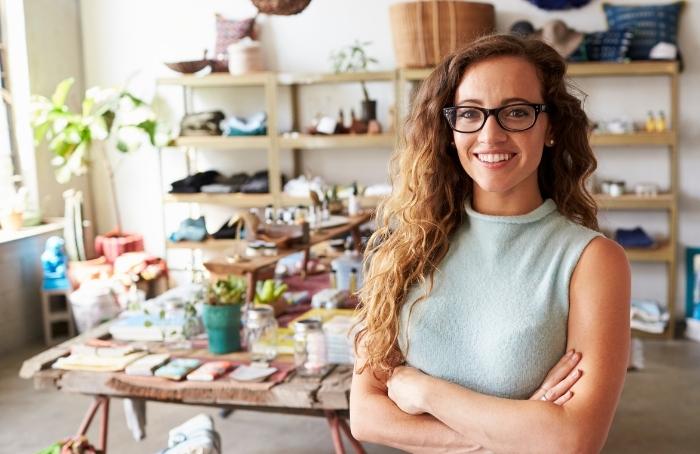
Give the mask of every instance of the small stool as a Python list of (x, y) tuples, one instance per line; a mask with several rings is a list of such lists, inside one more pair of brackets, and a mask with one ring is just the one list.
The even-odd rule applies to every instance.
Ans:
[(70, 303), (68, 296), (72, 290), (70, 289), (53, 289), (51, 290), (42, 290), (42, 310), (44, 334), (45, 343), (48, 347), (75, 336), (75, 327)]

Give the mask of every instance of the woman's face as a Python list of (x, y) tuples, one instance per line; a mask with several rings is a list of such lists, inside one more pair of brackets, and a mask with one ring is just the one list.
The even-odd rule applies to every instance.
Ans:
[[(538, 190), (537, 173), (545, 142), (549, 143), (549, 121), (547, 113), (540, 113), (534, 125), (525, 131), (513, 132), (506, 131), (498, 124), (494, 114), (488, 117), (482, 129), (476, 132), (468, 133), (453, 132), (454, 141), (462, 167), (473, 180), (479, 188), (485, 191), (505, 195), (518, 191)], [(473, 106), (490, 109), (513, 104), (524, 103), (544, 104), (541, 92), (541, 84), (534, 65), (522, 58), (508, 56), (491, 58), (475, 64), (467, 69), (458, 87), (454, 102), (454, 106)], [(512, 116), (523, 115), (517, 111)]]

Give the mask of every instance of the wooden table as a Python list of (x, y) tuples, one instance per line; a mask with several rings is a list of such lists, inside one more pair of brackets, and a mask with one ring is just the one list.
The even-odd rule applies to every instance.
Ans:
[(234, 263), (225, 258), (211, 260), (204, 263), (205, 268), (216, 275), (236, 274), (247, 277), (247, 301), (251, 302), (254, 298), (257, 280), (262, 272), (275, 264), (282, 258), (298, 252), (304, 252), (303, 270), (305, 273), (310, 248), (315, 245), (347, 233), (352, 233), (355, 249), (359, 248), (360, 242), (359, 227), (371, 219), (373, 212), (369, 210), (348, 218), (348, 222), (345, 224), (311, 232), (309, 244), (299, 245), (279, 250), (276, 256), (266, 256), (252, 257), (245, 261)]
[[(79, 336), (47, 350), (25, 361), (20, 372), (22, 378), (33, 380), (36, 389), (50, 389), (95, 396), (77, 433), (84, 435), (98, 410), (102, 409), (102, 415), (98, 448), (106, 452), (109, 409), (110, 398), (134, 398), (165, 402), (213, 406), (228, 409), (243, 408), (253, 410), (281, 413), (324, 416), (328, 421), (336, 453), (345, 453), (341, 440), (341, 430), (346, 435), (357, 453), (365, 453), (362, 445), (352, 437), (348, 424), (349, 394), (352, 376), (352, 365), (337, 365), (323, 378), (305, 378), (292, 373), (283, 381), (267, 389), (246, 389), (239, 386), (229, 388), (217, 382), (196, 384), (192, 382), (181, 382), (186, 388), (166, 398), (158, 398), (135, 389), (129, 392), (115, 389), (112, 383), (126, 377), (122, 372), (102, 372), (68, 371), (52, 369), (51, 364), (57, 359), (68, 354), (71, 346), (94, 338), (105, 339), (109, 337), (108, 329), (110, 321)], [(217, 359), (234, 359), (228, 355), (218, 355)], [(193, 356), (201, 357), (209, 353), (198, 351)], [(186, 356), (182, 350), (173, 355)], [(244, 354), (234, 353), (239, 358)]]

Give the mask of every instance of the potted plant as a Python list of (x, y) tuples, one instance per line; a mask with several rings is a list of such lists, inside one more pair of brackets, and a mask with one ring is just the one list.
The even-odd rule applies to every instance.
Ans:
[(207, 295), (203, 308), (202, 319), (208, 335), (210, 353), (221, 354), (240, 350), (241, 307), (245, 304), (247, 284), (245, 280), (238, 276), (229, 276), (210, 283), (207, 288)]
[[(138, 235), (127, 235), (122, 232), (122, 223), (115, 185), (114, 170), (107, 150), (115, 149), (124, 154), (140, 149), (143, 145), (164, 146), (169, 142), (169, 132), (158, 122), (150, 105), (124, 89), (105, 89), (96, 87), (86, 90), (80, 113), (71, 111), (66, 101), (75, 79), (69, 78), (59, 83), (51, 99), (36, 95), (32, 96), (32, 123), (35, 144), (46, 141), (53, 156), (51, 163), (56, 167), (55, 177), (59, 183), (67, 183), (73, 175), (79, 176), (88, 172), (92, 141), (105, 141), (108, 147), (100, 147), (109, 178), (113, 208), (116, 221), (115, 230), (97, 239), (97, 248), (112, 251), (137, 250), (142, 249), (142, 237)], [(119, 243), (114, 247), (104, 248), (102, 244), (110, 241)], [(112, 254), (106, 258), (111, 262), (115, 258)]]
[(289, 302), (282, 296), (288, 287), (287, 284), (272, 279), (268, 279), (264, 281), (258, 281), (256, 285), (256, 293), (254, 299), (255, 305), (264, 304), (271, 306), (273, 309), (275, 317), (276, 317), (283, 313)]
[[(366, 47), (372, 42), (361, 42), (357, 40), (352, 44), (342, 48), (335, 52), (331, 53), (331, 60), (333, 67), (335, 73), (348, 72), (365, 72), (369, 70), (369, 66), (378, 62), (378, 60), (367, 55)], [(367, 89), (366, 84), (364, 80), (360, 80), (363, 93), (363, 100), (361, 104), (361, 119), (365, 122), (376, 119), (376, 100), (370, 99)]]

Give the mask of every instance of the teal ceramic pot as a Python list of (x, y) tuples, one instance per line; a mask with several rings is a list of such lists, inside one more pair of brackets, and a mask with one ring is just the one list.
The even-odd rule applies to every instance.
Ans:
[(229, 305), (213, 305), (205, 304), (203, 310), (202, 318), (208, 335), (209, 351), (216, 354), (221, 354), (228, 353), (240, 350), (241, 305), (237, 304)]

